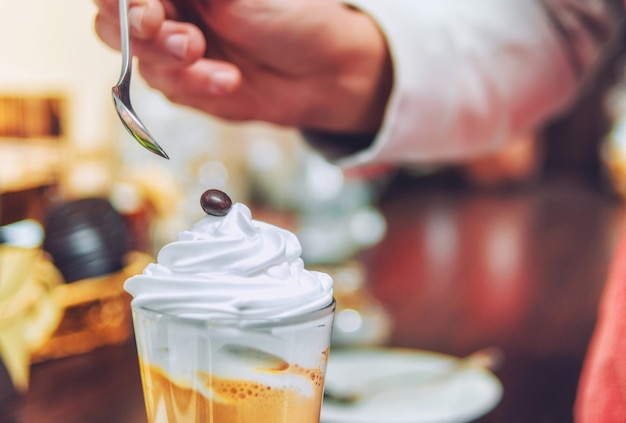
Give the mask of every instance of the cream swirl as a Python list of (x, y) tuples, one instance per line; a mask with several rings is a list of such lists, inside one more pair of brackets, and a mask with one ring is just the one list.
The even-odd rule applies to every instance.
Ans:
[(250, 209), (241, 203), (235, 203), (227, 215), (219, 217), (208, 215), (192, 226), (191, 230), (179, 233), (177, 240), (164, 246), (158, 254), (157, 263), (149, 264), (141, 275), (134, 276), (126, 281), (125, 288), (133, 297), (133, 305), (180, 316), (206, 319), (217, 318), (273, 318), (299, 315), (322, 308), (333, 300), (332, 279), (327, 274), (305, 270), (301, 255), (301, 244), (293, 233), (270, 224), (252, 219)]

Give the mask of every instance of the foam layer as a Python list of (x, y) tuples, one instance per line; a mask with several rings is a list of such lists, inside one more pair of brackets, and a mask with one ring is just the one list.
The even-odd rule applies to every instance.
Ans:
[(195, 389), (172, 382), (157, 366), (143, 366), (145, 389), (148, 393), (146, 400), (149, 423), (208, 423), (212, 422), (229, 423), (253, 422), (292, 423), (319, 423), (322, 388), (321, 374), (312, 371), (309, 375), (317, 386), (312, 396), (305, 396), (291, 389), (273, 388), (269, 386), (244, 380), (225, 379), (206, 374), (199, 375), (206, 388), (213, 392), (213, 396), (205, 396)]

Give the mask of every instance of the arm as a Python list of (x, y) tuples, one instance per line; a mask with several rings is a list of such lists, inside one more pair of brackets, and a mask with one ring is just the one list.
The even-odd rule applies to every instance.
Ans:
[(597, 1), (565, 0), (530, 1), (526, 0), (454, 0), (435, 2), (348, 0), (354, 5), (372, 16), (384, 33), (391, 52), (394, 74), (394, 83), (381, 128), (371, 145), (343, 159), (342, 163), (347, 167), (374, 162), (436, 162), (451, 161), (472, 156), (496, 147), (513, 135), (534, 129), (566, 108), (571, 103), (585, 78), (591, 74), (608, 42), (616, 34), (617, 21), (623, 14), (623, 3)]

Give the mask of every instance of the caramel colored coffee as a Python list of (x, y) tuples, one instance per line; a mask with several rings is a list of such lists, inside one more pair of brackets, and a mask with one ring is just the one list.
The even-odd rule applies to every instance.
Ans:
[(323, 393), (323, 377), (320, 370), (307, 370), (299, 368), (290, 368), (283, 371), (305, 375), (314, 387), (312, 396), (306, 396), (292, 388), (274, 388), (256, 382), (222, 378), (203, 373), (198, 374), (199, 381), (215, 395), (210, 398), (188, 386), (183, 386), (171, 381), (159, 367), (141, 364), (142, 377), (149, 423), (319, 423), (321, 398)]

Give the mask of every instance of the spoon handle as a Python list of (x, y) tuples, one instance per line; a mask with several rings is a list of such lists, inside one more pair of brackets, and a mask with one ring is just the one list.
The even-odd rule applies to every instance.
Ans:
[(132, 67), (131, 65), (132, 61), (132, 54), (130, 40), (130, 29), (128, 15), (128, 0), (119, 0), (120, 37), (122, 58), (121, 73), (119, 83), (126, 79), (130, 79)]

